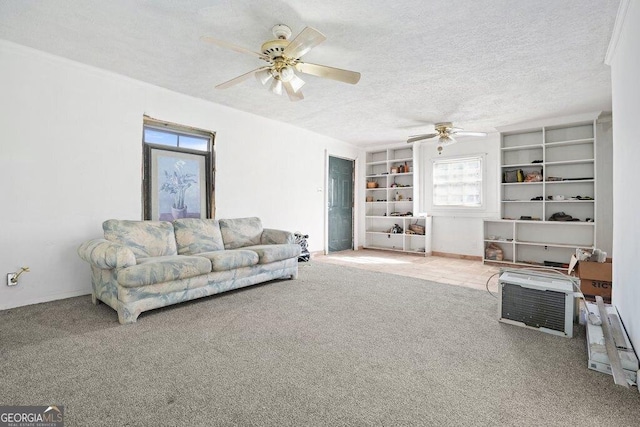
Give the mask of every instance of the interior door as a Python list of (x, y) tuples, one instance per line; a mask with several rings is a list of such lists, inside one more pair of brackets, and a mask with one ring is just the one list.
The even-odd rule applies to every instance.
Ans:
[(332, 252), (353, 249), (353, 199), (354, 201), (353, 188), (354, 164), (353, 160), (348, 160), (329, 156), (329, 163), (328, 213), (328, 240), (329, 252)]

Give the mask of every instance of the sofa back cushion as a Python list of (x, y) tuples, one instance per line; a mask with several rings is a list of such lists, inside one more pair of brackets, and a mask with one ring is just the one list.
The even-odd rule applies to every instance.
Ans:
[(225, 250), (226, 249), (233, 249), (260, 244), (260, 241), (263, 230), (262, 224), (260, 219), (256, 217), (248, 217), (250, 218), (226, 219), (220, 219), (219, 223)]
[(176, 243), (175, 239), (173, 226), (171, 222), (159, 221), (148, 221), (116, 220), (112, 219), (104, 222), (103, 227), (105, 239), (114, 242), (130, 247), (137, 259), (141, 258), (172, 255), (177, 255)]
[(183, 255), (189, 255), (222, 250), (224, 249), (224, 245), (218, 221), (211, 219), (200, 219), (190, 218), (188, 219), (179, 219), (173, 222), (175, 232), (178, 254)]

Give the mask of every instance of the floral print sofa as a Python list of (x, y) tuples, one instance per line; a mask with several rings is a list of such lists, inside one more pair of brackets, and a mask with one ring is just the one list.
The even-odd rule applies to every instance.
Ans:
[(92, 300), (95, 305), (102, 301), (117, 311), (119, 320), (122, 324), (135, 322), (141, 312), (275, 279), (286, 278), (297, 279), (298, 269), (297, 259), (301, 251), (300, 245), (296, 243), (292, 232), (263, 228), (259, 217), (232, 219), (179, 219), (173, 222), (157, 221), (108, 220), (103, 223), (104, 239), (94, 239), (84, 243), (78, 249), (79, 256), (90, 264), (92, 273)]

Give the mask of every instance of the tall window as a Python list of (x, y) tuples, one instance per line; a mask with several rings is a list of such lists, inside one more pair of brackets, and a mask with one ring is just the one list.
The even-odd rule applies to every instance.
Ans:
[(482, 157), (477, 157), (471, 157), (437, 160), (433, 160), (433, 205), (440, 207), (482, 207)]
[(210, 218), (214, 216), (215, 209), (214, 200), (214, 159), (213, 155), (214, 133), (159, 121), (145, 117), (143, 131), (143, 149), (144, 153), (143, 176), (143, 201), (144, 219), (170, 221), (181, 218)]

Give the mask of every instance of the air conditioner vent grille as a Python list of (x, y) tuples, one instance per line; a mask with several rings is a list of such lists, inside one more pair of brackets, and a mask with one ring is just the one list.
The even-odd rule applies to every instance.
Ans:
[(566, 293), (548, 290), (544, 291), (527, 288), (517, 285), (505, 283), (502, 287), (502, 318), (524, 323), (528, 326), (536, 328), (545, 328), (561, 332), (565, 332), (565, 303)]

